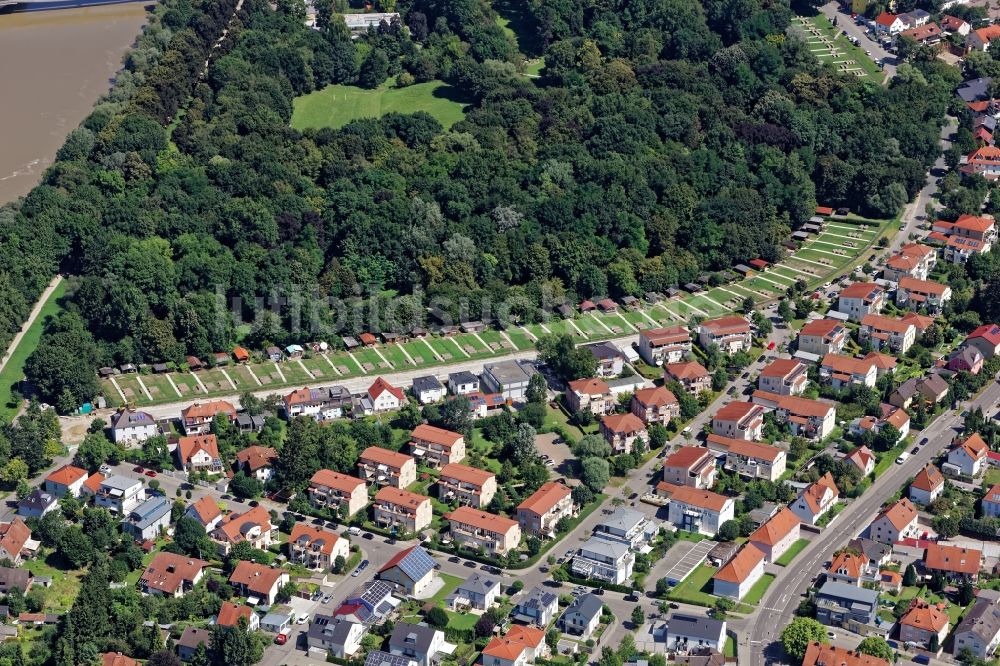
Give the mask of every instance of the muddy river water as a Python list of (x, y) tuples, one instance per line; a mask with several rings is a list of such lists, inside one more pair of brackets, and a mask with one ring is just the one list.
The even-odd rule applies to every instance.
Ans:
[(122, 55), (138, 35), (146, 17), (145, 4), (139, 2), (98, 7), (5, 14), (0, 14), (0, 204), (27, 193), (38, 181), (43, 170), (51, 164), (67, 133), (86, 116), (99, 96), (108, 90), (115, 72), (120, 69)]

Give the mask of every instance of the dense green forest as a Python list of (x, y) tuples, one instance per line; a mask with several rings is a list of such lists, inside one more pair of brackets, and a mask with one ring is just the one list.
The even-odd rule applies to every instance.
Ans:
[[(513, 0), (525, 42), (546, 59), (540, 77), (527, 77), (518, 41), (504, 33), (488, 0), (413, 0), (396, 4), (403, 18), (352, 41), (331, 0), (320, 0), (319, 30), (305, 28), (302, 2), (246, 0), (203, 77), (198, 72), (235, 3), (167, 0), (159, 8), (115, 88), (68, 140), (42, 182), (21, 204), (0, 211), (2, 329), (15, 331), (34, 297), (57, 269), (74, 276), (70, 313), (54, 324), (27, 368), (45, 398), (66, 409), (98, 391), (90, 370), (102, 364), (182, 360), (229, 348), (240, 336), (250, 347), (422, 324), (427, 301), (457, 319), (462, 300), (474, 319), (486, 303), (506, 302), (523, 321), (537, 319), (544, 298), (614, 296), (660, 290), (752, 258), (776, 259), (789, 232), (807, 220), (817, 202), (876, 217), (893, 216), (919, 188), (938, 149), (938, 130), (959, 72), (935, 60), (901, 66), (888, 86), (838, 73), (815, 59), (792, 28), (788, 0)], [(428, 113), (392, 114), (334, 129), (298, 131), (289, 127), (293, 98), (336, 82), (374, 87), (393, 77), (396, 85), (442, 79), (468, 103), (466, 118), (446, 132)], [(396, 305), (391, 318), (335, 316), (331, 299), (350, 301), (363, 312)], [(236, 320), (255, 322), (248, 332)]]

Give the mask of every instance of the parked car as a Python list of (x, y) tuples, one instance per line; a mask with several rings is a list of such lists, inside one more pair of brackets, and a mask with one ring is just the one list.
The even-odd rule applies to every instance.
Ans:
[(140, 473), (144, 472), (144, 468), (140, 465), (138, 465), (132, 469), (133, 472)]
[(152, 470), (148, 470), (145, 472), (145, 476), (152, 478), (156, 477), (157, 475), (158, 474), (154, 471)]
[(328, 594), (327, 594), (322, 597), (322, 602), (320, 603), (327, 604), (332, 600), (332, 595)]

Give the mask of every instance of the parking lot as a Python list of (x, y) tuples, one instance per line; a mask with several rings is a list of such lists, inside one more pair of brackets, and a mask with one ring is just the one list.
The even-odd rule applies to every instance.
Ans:
[(696, 543), (685, 541), (680, 541), (671, 548), (664, 561), (667, 568), (664, 575), (670, 583), (676, 585), (689, 576), (705, 559), (716, 543), (712, 541), (705, 540)]
[(536, 436), (535, 442), (539, 456), (546, 460), (551, 460), (552, 464), (545, 463), (547, 467), (560, 473), (565, 473), (564, 464), (566, 460), (572, 457), (568, 446), (562, 443), (558, 433), (544, 433)]

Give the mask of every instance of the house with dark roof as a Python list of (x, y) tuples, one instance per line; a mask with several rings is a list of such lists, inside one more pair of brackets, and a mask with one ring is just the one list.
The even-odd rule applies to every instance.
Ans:
[(501, 582), (500, 577), (478, 572), (471, 575), (454, 590), (446, 599), (446, 606), (452, 609), (467, 607), (484, 611), (493, 606), (501, 593)]
[(596, 376), (602, 378), (608, 378), (617, 376), (623, 373), (625, 357), (621, 350), (612, 343), (608, 342), (601, 342), (582, 346), (594, 356), (597, 361), (597, 368), (595, 372)]
[(132, 410), (125, 408), (120, 408), (110, 419), (110, 431), (112, 441), (117, 444), (121, 444), (127, 448), (140, 445), (148, 439), (160, 433), (160, 429), (154, 418), (146, 412)]
[(393, 587), (391, 583), (380, 580), (373, 580), (352, 591), (335, 611), (334, 616), (360, 623), (367, 625), (377, 624), (393, 612), (403, 602), (392, 595)]
[(418, 666), (430, 666), (436, 662), (435, 657), (438, 653), (450, 647), (445, 641), (444, 633), (440, 630), (421, 624), (411, 624), (404, 622), (397, 622), (394, 627), (387, 644), (390, 653), (403, 656), (417, 662)]
[(446, 394), (446, 388), (434, 375), (426, 375), (414, 378), (412, 382), (412, 393), (417, 399), (420, 404), (429, 404), (437, 402), (443, 399)]
[(421, 546), (417, 545), (403, 550), (394, 555), (378, 572), (378, 578), (399, 585), (409, 596), (420, 597), (432, 586), (437, 576), (435, 568), (435, 561), (428, 551)]
[(527, 624), (532, 624), (544, 628), (553, 620), (558, 612), (558, 596), (544, 588), (536, 586), (524, 593), (520, 600), (516, 603), (512, 616), (514, 620)]
[(307, 635), (307, 643), (309, 647), (325, 650), (333, 657), (339, 659), (349, 659), (360, 652), (362, 640), (365, 634), (365, 628), (363, 624), (324, 614), (316, 614), (310, 623)]
[(123, 523), (123, 530), (135, 540), (140, 542), (155, 538), (169, 527), (171, 520), (171, 503), (165, 496), (155, 496), (148, 499), (128, 513)]
[(972, 655), (979, 659), (986, 660), (991, 658), (1000, 644), (1000, 606), (995, 599), (981, 597), (976, 600), (974, 605), (962, 618), (953, 635), (953, 647), (952, 654), (957, 657), (965, 650), (971, 651)]
[(590, 593), (585, 593), (575, 598), (562, 614), (557, 621), (557, 628), (563, 632), (585, 640), (591, 637), (598, 627), (603, 609), (603, 604), (598, 596)]
[(673, 613), (668, 619), (665, 640), (667, 650), (680, 653), (694, 652), (706, 648), (720, 652), (724, 649), (726, 638), (726, 621), (706, 617), (677, 613)]
[(47, 513), (59, 508), (58, 499), (55, 495), (44, 491), (39, 488), (35, 488), (28, 496), (18, 502), (18, 515), (27, 518), (40, 518)]
[(194, 658), (199, 646), (204, 645), (207, 650), (211, 642), (211, 632), (207, 629), (192, 626), (188, 626), (184, 631), (181, 637), (176, 644), (178, 656), (182, 661), (190, 661)]
[(830, 626), (847, 626), (852, 622), (864, 625), (874, 625), (877, 619), (878, 601), (879, 595), (877, 591), (851, 584), (832, 580), (824, 583), (816, 594), (816, 619), (823, 624)]

